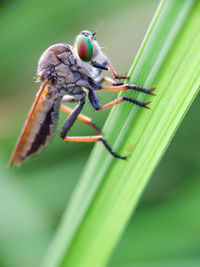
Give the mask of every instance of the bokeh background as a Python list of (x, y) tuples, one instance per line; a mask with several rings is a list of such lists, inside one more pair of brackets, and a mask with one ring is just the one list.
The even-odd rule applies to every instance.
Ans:
[[(55, 1), (51, 0), (22, 0), (8, 1), (0, 1), (0, 27), (1, 31), (0, 44), (0, 175), (0, 267), (26, 267), (39, 266), (42, 259), (50, 243), (63, 211), (86, 163), (93, 145), (89, 144), (65, 144), (59, 137), (59, 131), (67, 115), (61, 114), (58, 132), (51, 145), (40, 154), (31, 159), (20, 167), (7, 168), (7, 163), (28, 112), (39, 86), (34, 81), (36, 70), (37, 62), (42, 52), (50, 45), (59, 42), (73, 43), (76, 36), (81, 30), (86, 29), (93, 31), (97, 30), (97, 37), (106, 54), (111, 58), (119, 73), (127, 73), (132, 63), (159, 2), (158, 0), (128, 0), (124, 1), (116, 0)], [(146, 190), (134, 216), (115, 250), (109, 263), (109, 267), (152, 266), (200, 266), (200, 150), (199, 97), (197, 97), (172, 141), (167, 152), (155, 172)], [(96, 112), (87, 104), (83, 112), (92, 117), (97, 124), (102, 127), (109, 111)], [(69, 133), (73, 135), (87, 135), (92, 133), (90, 129), (78, 121)], [(101, 103), (105, 103), (117, 96), (108, 92), (99, 94)]]

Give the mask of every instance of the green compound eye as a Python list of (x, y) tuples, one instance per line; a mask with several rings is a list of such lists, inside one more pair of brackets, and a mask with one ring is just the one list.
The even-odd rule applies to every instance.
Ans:
[(78, 35), (77, 40), (77, 50), (80, 58), (84, 61), (90, 61), (92, 57), (93, 50), (92, 49), (92, 45), (90, 41), (86, 36), (81, 34), (82, 35)]

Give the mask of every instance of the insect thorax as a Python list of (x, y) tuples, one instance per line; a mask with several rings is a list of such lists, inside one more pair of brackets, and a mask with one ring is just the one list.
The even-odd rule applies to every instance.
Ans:
[(72, 94), (72, 95), (80, 93), (84, 91), (80, 85), (80, 80), (82, 81), (88, 77), (96, 75), (96, 71), (94, 74), (94, 68), (88, 63), (82, 62), (78, 57), (74, 48), (67, 44), (56, 44), (49, 47), (42, 55), (38, 63), (37, 75), (37, 79), (42, 82), (46, 77), (61, 94)]

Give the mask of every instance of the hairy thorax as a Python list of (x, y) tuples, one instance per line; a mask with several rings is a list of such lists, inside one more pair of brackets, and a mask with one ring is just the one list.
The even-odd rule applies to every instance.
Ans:
[(79, 68), (82, 68), (78, 64), (77, 59), (74, 52), (72, 46), (65, 44), (57, 44), (48, 48), (42, 55), (38, 63), (37, 76), (37, 80), (41, 82), (46, 78), (53, 83), (55, 89), (61, 95), (69, 94), (74, 95), (81, 93), (84, 90), (79, 85), (79, 81), (83, 79), (83, 75), (79, 72)]

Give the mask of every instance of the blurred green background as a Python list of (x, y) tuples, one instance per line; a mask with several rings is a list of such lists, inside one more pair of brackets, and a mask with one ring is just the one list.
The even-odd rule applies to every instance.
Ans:
[[(76, 36), (81, 30), (86, 29), (93, 31), (97, 30), (97, 39), (107, 55), (111, 58), (119, 73), (127, 73), (132, 63), (158, 4), (159, 0), (121, 1), (117, 0), (101, 1), (90, 0), (80, 1), (15, 0), (16, 1), (0, 1), (0, 26), (1, 32), (0, 53), (1, 57), (0, 70), (1, 89), (0, 94), (0, 241), (0, 267), (30, 267), (39, 265), (46, 251), (66, 205), (83, 169), (93, 145), (89, 144), (63, 143), (58, 134), (54, 139), (51, 145), (39, 155), (31, 159), (19, 168), (15, 167), (8, 169), (7, 164), (29, 109), (37, 92), (39, 85), (34, 83), (37, 62), (42, 52), (50, 45), (59, 42), (73, 43)], [(200, 266), (200, 215), (199, 211), (200, 197), (200, 126), (198, 121), (200, 105), (198, 96), (190, 109), (159, 166), (156, 170), (145, 192), (133, 219), (129, 224), (109, 263), (109, 267), (152, 266)], [(92, 117), (97, 125), (102, 126), (107, 116), (109, 111), (96, 112), (87, 104), (83, 113)], [(75, 135), (87, 135), (93, 133), (88, 127), (77, 121), (70, 134)], [(107, 92), (98, 94), (102, 104), (117, 96)], [(65, 114), (61, 114), (58, 133), (65, 119)]]

